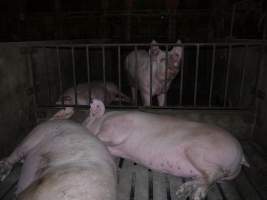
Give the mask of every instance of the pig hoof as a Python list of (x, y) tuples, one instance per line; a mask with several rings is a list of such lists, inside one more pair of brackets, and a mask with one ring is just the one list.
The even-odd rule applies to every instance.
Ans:
[(0, 161), (0, 182), (4, 181), (4, 180), (9, 174), (12, 168), (12, 167), (7, 161), (3, 160), (4, 161)]
[(177, 199), (180, 200), (184, 200), (190, 196), (191, 196), (192, 193), (194, 189), (194, 185), (192, 184), (190, 183), (192, 182), (187, 182), (189, 183), (185, 183), (179, 187), (179, 188), (176, 192)]
[(193, 196), (192, 200), (200, 200), (205, 198), (207, 192), (206, 187), (201, 187), (197, 188), (193, 195), (191, 196)]

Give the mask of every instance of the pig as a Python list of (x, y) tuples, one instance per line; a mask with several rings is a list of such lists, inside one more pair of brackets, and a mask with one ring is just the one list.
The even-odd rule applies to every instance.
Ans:
[(99, 138), (108, 148), (112, 155), (131, 160), (148, 168), (173, 175), (191, 179), (179, 186), (177, 193), (178, 199), (185, 199), (189, 197), (194, 200), (199, 200), (205, 198), (209, 188), (215, 183), (224, 180), (229, 180), (235, 178), (240, 172), (242, 165), (249, 166), (246, 160), (240, 144), (232, 135), (225, 130), (215, 126), (188, 120), (177, 118), (172, 116), (135, 111), (116, 111), (105, 113), (105, 106), (101, 101), (93, 100), (90, 110), (90, 116), (82, 123), (85, 127)]
[[(82, 83), (77, 85), (77, 104), (80, 105), (88, 105), (90, 100), (89, 95), (89, 89), (90, 89), (91, 96), (92, 100), (93, 98), (98, 99), (106, 103), (104, 104), (108, 106), (111, 102), (116, 101), (130, 102), (130, 99), (126, 95), (119, 91), (119, 90), (115, 84), (111, 82), (106, 82), (106, 85), (102, 82), (94, 81), (89, 84), (89, 88), (88, 87), (88, 83)], [(62, 103), (62, 99), (63, 97), (64, 105), (74, 105), (75, 103), (75, 93), (74, 88), (69, 88), (69, 89), (64, 92), (64, 93), (56, 103), (56, 104), (61, 105)], [(63, 109), (62, 109), (55, 114), (53, 119), (67, 119), (71, 117), (74, 113), (74, 108), (72, 107), (67, 107)]]
[[(163, 51), (156, 45), (156, 41), (153, 40), (151, 44), (152, 45), (148, 52), (144, 50), (133, 51), (126, 57), (125, 62), (125, 69), (128, 73), (128, 76), (131, 87), (133, 100), (137, 101), (136, 100), (136, 89), (140, 90), (140, 94), (144, 105), (147, 106), (151, 105), (150, 98), (150, 65), (152, 69), (151, 75), (152, 79), (152, 90), (151, 97), (157, 96), (159, 106), (164, 106), (166, 102), (166, 95), (172, 81), (176, 76), (180, 70), (180, 65), (183, 52), (183, 48), (180, 46), (175, 46), (167, 53)], [(177, 45), (181, 44), (181, 40), (177, 40)]]
[(17, 200), (63, 200), (116, 200), (116, 171), (113, 159), (107, 149), (99, 140), (80, 124), (66, 120), (51, 120), (41, 124), (34, 128), (21, 144), (15, 149), (11, 155), (0, 162), (0, 179), (3, 180), (9, 173), (15, 163), (24, 159), (24, 161), (16, 192)]

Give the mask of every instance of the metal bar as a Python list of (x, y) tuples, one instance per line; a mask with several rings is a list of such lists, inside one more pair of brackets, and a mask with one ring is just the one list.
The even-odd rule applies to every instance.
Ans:
[(72, 62), (73, 77), (73, 85), (75, 97), (75, 105), (77, 105), (77, 87), (76, 83), (77, 85), (76, 78), (76, 69), (75, 60), (74, 49), (73, 47), (71, 48)]
[(56, 50), (57, 60), (58, 75), (59, 81), (59, 85), (60, 95), (59, 95), (61, 98), (61, 102), (64, 107), (64, 97), (62, 96), (63, 94), (63, 86), (61, 72), (61, 67), (60, 56), (59, 49), (57, 46)]
[(211, 103), (213, 92), (214, 76), (215, 61), (216, 51), (216, 47), (217, 46), (213, 45), (212, 52), (212, 60), (211, 75), (210, 82), (209, 97), (209, 104), (210, 108), (212, 106)]
[(231, 16), (230, 33), (230, 38), (232, 38), (233, 34), (234, 23), (235, 19), (236, 5), (236, 3), (233, 7), (232, 13)]
[(89, 50), (87, 45), (86, 47), (86, 58), (87, 74), (87, 80), (88, 98), (89, 96), (88, 102), (89, 100), (88, 105), (90, 105), (91, 99), (91, 94), (90, 79), (90, 67), (89, 54)]
[(139, 79), (137, 77), (138, 63), (138, 59), (137, 50), (138, 52), (137, 46), (134, 46), (135, 56), (135, 78), (134, 83), (135, 81), (135, 104), (137, 107), (138, 103), (138, 81)]
[(103, 79), (105, 91), (104, 96), (104, 102), (106, 102), (106, 94), (107, 90), (106, 83), (106, 75), (105, 77), (106, 72), (105, 57), (105, 46), (102, 46), (102, 60), (103, 74)]
[[(151, 43), (101, 43), (95, 44), (86, 43), (82, 44), (49, 44), (37, 45), (33, 45), (30, 47), (41, 48), (55, 48), (56, 46), (61, 47), (83, 47), (87, 46), (91, 48), (98, 48), (103, 46), (108, 47), (118, 47), (116, 46), (127, 47), (136, 46), (138, 47), (147, 46)], [(217, 42), (197, 43), (183, 43), (178, 45), (179, 46), (185, 47), (189, 46), (193, 47), (198, 45), (201, 46), (211, 46), (216, 45), (217, 47), (221, 46), (223, 47), (229, 45), (230, 45), (233, 47), (248, 45), (249, 46), (258, 46), (263, 44), (267, 44), (267, 42), (265, 39), (264, 41), (260, 40), (256, 42), (254, 41), (245, 40), (245, 42)], [(163, 47), (167, 45), (169, 46), (173, 45), (177, 45), (176, 43), (157, 43), (157, 46), (163, 46)]]
[[(110, 105), (105, 107), (108, 109), (112, 108), (121, 109), (135, 109), (139, 108), (141, 110), (146, 109), (144, 110), (155, 109), (164, 109), (164, 110), (168, 109), (187, 110), (211, 110), (230, 111), (236, 111), (234, 110), (241, 111), (250, 111), (251, 109), (251, 107), (225, 107), (215, 106), (217, 107), (201, 106), (197, 107), (190, 105), (192, 106), (168, 106), (164, 107), (152, 106), (148, 107), (142, 106), (128, 106), (130, 105), (124, 106), (114, 105)], [(48, 108), (54, 109), (59, 108), (63, 108), (62, 106), (58, 105), (42, 104), (41, 104), (37, 106), (41, 108), (45, 108), (50, 109)], [(77, 105), (73, 104), (71, 105), (65, 105), (64, 107), (69, 107), (82, 108), (86, 109), (91, 108), (87, 105)]]
[(48, 89), (48, 101), (50, 105), (51, 103), (51, 84), (49, 76), (49, 70), (47, 61), (48, 59), (47, 55), (46, 48), (43, 48), (44, 60), (46, 71), (46, 78)]
[[(150, 86), (150, 93), (149, 91), (150, 97), (150, 102), (149, 106), (152, 106), (152, 58), (151, 53), (149, 57), (150, 57), (150, 72), (149, 70), (150, 74), (149, 73), (150, 77), (149, 75)], [(153, 47), (152, 45), (151, 47)]]
[(33, 103), (34, 119), (36, 123), (37, 121), (37, 115), (36, 108), (38, 105), (38, 96), (37, 91), (36, 78), (36, 74), (34, 65), (32, 63), (32, 48), (30, 47), (26, 48), (28, 49), (27, 56), (27, 62), (30, 74), (30, 79), (33, 90)]
[(195, 69), (196, 69), (195, 73), (195, 77), (194, 92), (194, 106), (196, 106), (197, 97), (198, 81), (198, 77), (199, 61), (199, 53), (200, 47), (201, 46), (197, 45), (196, 58), (196, 65)]
[(165, 46), (166, 50), (166, 61), (165, 65), (166, 63), (165, 71), (164, 80), (165, 78), (164, 85), (164, 93), (165, 97), (164, 106), (166, 105), (167, 101), (167, 74), (169, 61), (168, 54), (168, 45)]
[(224, 104), (223, 102), (224, 107), (226, 106), (227, 102), (228, 89), (229, 83), (229, 75), (230, 69), (231, 59), (232, 47), (233, 46), (229, 45), (228, 56), (227, 64), (226, 75), (225, 85), (224, 96), (224, 102), (223, 100)]
[[(183, 101), (182, 103), (183, 91), (183, 82), (184, 76), (183, 78), (184, 68), (184, 54), (183, 52), (182, 54), (181, 62), (180, 77), (180, 81), (179, 96), (179, 105), (182, 105)], [(184, 50), (182, 51), (184, 52)]]
[(264, 45), (265, 44), (261, 45), (261, 48), (259, 57), (257, 65), (257, 72), (255, 86), (255, 95), (252, 103), (251, 104), (251, 105), (255, 104), (257, 108), (258, 105), (256, 99), (257, 101), (257, 96), (260, 86), (260, 80), (262, 77), (262, 71), (264, 59), (264, 49), (267, 47)]
[(239, 94), (238, 105), (242, 104), (241, 103), (241, 99), (243, 94), (244, 84), (246, 69), (246, 63), (248, 50), (248, 46), (246, 45), (244, 48), (244, 56), (242, 58), (243, 63), (242, 65), (241, 74), (241, 78), (240, 89)]
[[(121, 50), (119, 45), (118, 47), (118, 77), (119, 81), (118, 85), (120, 93), (122, 91), (121, 86)], [(120, 106), (122, 104), (121, 97), (119, 101), (120, 105), (119, 103)]]

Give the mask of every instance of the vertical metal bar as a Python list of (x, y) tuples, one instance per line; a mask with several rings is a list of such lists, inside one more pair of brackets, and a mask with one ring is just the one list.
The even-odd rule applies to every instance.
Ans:
[(260, 49), (261, 47), (259, 58), (257, 65), (257, 70), (256, 81), (255, 85), (254, 98), (252, 102), (253, 103), (256, 105), (256, 110), (258, 106), (257, 100), (258, 94), (258, 93), (260, 86), (260, 80), (262, 77), (262, 70), (264, 62), (264, 50), (266, 45), (265, 44), (261, 44)]
[(105, 57), (105, 46), (102, 46), (102, 60), (103, 74), (103, 79), (105, 91), (104, 98), (104, 102), (106, 102), (106, 94), (107, 90), (106, 83), (106, 75), (105, 77), (106, 72)]
[(48, 103), (50, 106), (51, 102), (51, 84), (49, 76), (49, 69), (47, 61), (48, 59), (46, 48), (47, 47), (43, 47), (44, 59), (45, 66), (46, 70), (46, 77), (48, 89)]
[(241, 106), (241, 99), (243, 94), (244, 84), (246, 69), (246, 61), (248, 50), (248, 45), (245, 45), (244, 48), (244, 55), (242, 59), (241, 57), (242, 61), (241, 77), (240, 89), (239, 93), (238, 106)]
[(231, 19), (230, 30), (230, 38), (232, 38), (233, 34), (234, 23), (235, 19), (236, 5), (233, 6), (233, 7)]
[[(150, 105), (148, 106), (152, 106), (152, 57), (150, 53), (150, 74), (149, 78), (150, 86)], [(152, 46), (151, 46), (152, 48), (154, 47)]]
[(33, 105), (30, 106), (33, 106), (34, 117), (35, 122), (37, 122), (37, 111), (36, 109), (38, 105), (38, 96), (37, 92), (36, 77), (36, 72), (33, 64), (32, 63), (32, 47), (27, 47), (27, 62), (30, 74), (30, 79), (33, 90)]
[[(122, 91), (121, 88), (121, 49), (119, 45), (118, 47), (118, 77), (119, 81), (118, 85), (120, 93)], [(120, 105), (122, 104), (121, 99), (121, 97), (119, 101)]]
[(89, 54), (89, 50), (87, 45), (86, 47), (86, 58), (87, 74), (87, 80), (88, 98), (89, 96), (88, 102), (89, 100), (88, 105), (90, 105), (91, 99), (91, 94), (90, 79), (90, 69)]
[(57, 59), (57, 67), (58, 71), (59, 85), (60, 95), (59, 95), (61, 98), (61, 102), (64, 107), (64, 103), (63, 90), (63, 86), (61, 72), (61, 63), (60, 58), (59, 47), (56, 47)]
[[(179, 105), (182, 105), (183, 104), (182, 100), (183, 94), (183, 82), (184, 76), (183, 78), (184, 68), (184, 54), (183, 52), (182, 54), (181, 62), (180, 77), (180, 81), (179, 96)], [(184, 48), (184, 46), (182, 47)], [(184, 49), (183, 50), (184, 53)]]
[(224, 102), (223, 100), (224, 104), (224, 107), (226, 107), (227, 101), (228, 88), (229, 84), (229, 74), (230, 70), (231, 58), (232, 49), (232, 45), (230, 44), (228, 48), (229, 48), (228, 51), (228, 58), (227, 62), (226, 77), (225, 83), (224, 98)]
[(195, 67), (196, 65), (195, 69), (196, 69), (195, 73), (195, 77), (194, 92), (194, 106), (196, 106), (197, 97), (198, 81), (198, 77), (199, 61), (199, 54), (200, 46), (201, 45), (197, 44), (196, 58), (196, 62)]
[(139, 65), (138, 60), (137, 50), (138, 52), (137, 47), (138, 46), (134, 46), (135, 56), (135, 81), (134, 79), (135, 85), (135, 98), (136, 96), (135, 101), (135, 105), (138, 106), (138, 83), (139, 79), (137, 77), (138, 63)]
[(213, 44), (212, 49), (212, 59), (211, 74), (210, 82), (209, 97), (209, 107), (213, 106), (211, 104), (211, 103), (213, 92), (214, 76), (215, 61), (216, 55), (216, 46), (217, 45)]
[(75, 97), (75, 105), (77, 105), (77, 87), (76, 82), (77, 84), (76, 79), (76, 71), (75, 58), (74, 51), (74, 47), (71, 47), (72, 62), (73, 77), (73, 85)]
[(167, 99), (167, 74), (169, 62), (168, 51), (168, 45), (165, 46), (166, 50), (166, 61), (165, 65), (166, 64), (165, 71), (164, 80), (165, 78), (164, 84), (164, 88), (165, 98), (164, 107), (166, 105)]

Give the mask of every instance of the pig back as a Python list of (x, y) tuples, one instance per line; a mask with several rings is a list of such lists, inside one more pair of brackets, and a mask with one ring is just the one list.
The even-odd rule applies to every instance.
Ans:
[[(31, 162), (39, 162), (32, 166), (36, 166), (35, 172), (35, 176), (32, 183), (27, 186), (25, 190), (18, 194), (18, 199), (21, 200), (31, 199), (35, 200), (52, 199), (56, 200), (63, 199), (74, 199), (81, 200), (85, 199), (92, 200), (116, 200), (116, 195), (115, 191), (116, 185), (116, 174), (115, 165), (111, 156), (103, 144), (85, 129), (78, 124), (66, 120), (62, 121), (51, 121), (42, 125), (42, 127), (51, 126), (56, 126), (57, 128), (58, 134), (46, 141), (44, 141), (29, 154), (25, 160), (26, 163), (29, 167)], [(27, 169), (21, 171), (26, 173)], [(39, 159), (30, 159), (36, 157)]]

